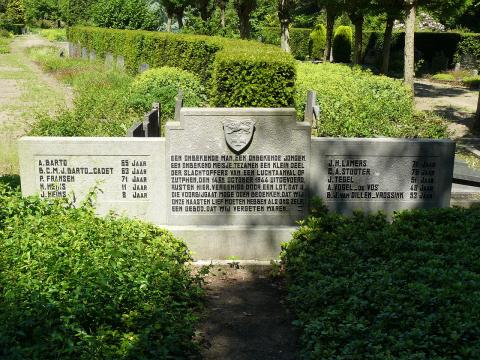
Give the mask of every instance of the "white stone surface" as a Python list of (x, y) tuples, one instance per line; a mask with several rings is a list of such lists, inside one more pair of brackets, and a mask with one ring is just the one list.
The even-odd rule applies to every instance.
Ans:
[(139, 218), (161, 224), (166, 222), (165, 203), (165, 139), (115, 138), (91, 138), (33, 137), (23, 137), (19, 142), (19, 147), (22, 193), (27, 196), (37, 194), (41, 197), (69, 197), (80, 203), (92, 189), (97, 188), (97, 209), (101, 215), (113, 210), (120, 214)]
[(336, 138), (313, 138), (312, 143), (312, 152), (311, 175), (312, 193), (322, 198), (330, 210), (349, 214), (355, 210), (392, 212), (397, 210), (419, 208), (448, 207), (450, 203), (451, 184), (452, 180), (455, 142), (448, 140), (408, 139), (376, 138), (370, 139)]
[(292, 225), (306, 215), (306, 191), (308, 187), (310, 154), (310, 127), (308, 123), (296, 121), (295, 109), (182, 108), (180, 115), (180, 122), (168, 122), (166, 128), (167, 170), (169, 175), (167, 192), (169, 197), (168, 223), (178, 225)]
[(96, 187), (102, 190), (96, 194), (98, 214), (105, 214), (112, 210), (120, 214), (145, 220), (169, 229), (177, 236), (184, 239), (197, 259), (227, 259), (233, 256), (240, 259), (267, 260), (276, 258), (280, 251), (280, 244), (290, 239), (297, 222), (308, 214), (308, 199), (319, 195), (331, 210), (348, 214), (355, 210), (392, 212), (400, 209), (449, 207), (455, 145), (451, 140), (311, 138), (309, 123), (296, 122), (295, 109), (209, 109), (183, 108), (180, 113), (180, 121), (166, 123), (166, 138), (96, 138), (24, 137), (19, 142), (19, 150), (22, 191), (25, 196), (37, 194), (42, 197), (70, 197), (79, 203)]

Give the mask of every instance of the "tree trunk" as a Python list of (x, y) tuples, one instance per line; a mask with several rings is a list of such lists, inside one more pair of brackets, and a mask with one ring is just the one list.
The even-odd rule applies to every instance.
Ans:
[(389, 16), (387, 17), (386, 28), (384, 33), (383, 50), (383, 55), (382, 60), (381, 73), (386, 75), (388, 74), (390, 57), (391, 44), (392, 40), (392, 36), (394, 21), (395, 20), (393, 16)]
[(166, 31), (168, 32), (172, 32), (172, 24), (173, 20), (171, 15), (169, 15), (167, 19), (167, 24)]
[(206, 22), (209, 18), (210, 16), (209, 7), (208, 9), (209, 4), (208, 0), (202, 0), (204, 1), (200, 1), (199, 6), (200, 15), (202, 20)]
[(410, 0), (407, 5), (407, 10), (406, 8), (407, 15), (405, 27), (405, 37), (404, 60), (404, 83), (411, 89), (413, 95), (414, 85), (414, 40), (415, 26), (416, 8), (416, 4), (414, 1)]
[(333, 30), (335, 18), (335, 14), (331, 10), (327, 9), (327, 20), (326, 39), (326, 43), (324, 55), (324, 61), (330, 61), (331, 52), (333, 36)]
[(249, 14), (241, 13), (243, 14), (239, 14), (240, 22), (240, 35), (241, 39), (249, 39), (250, 37), (251, 32), (249, 18)]
[(222, 1), (224, 0), (218, 2), (218, 3), (220, 10), (221, 27), (224, 28), (225, 28), (226, 24), (225, 17), (227, 1)]
[(479, 95), (477, 105), (476, 116), (475, 118), (474, 129), (476, 129), (480, 131), (480, 92), (479, 90)]
[(281, 49), (289, 53), (291, 52), (291, 49), (289, 43), (290, 38), (289, 37), (289, 25), (288, 21), (281, 21)]
[(353, 64), (355, 65), (363, 63), (362, 62), (362, 55), (363, 33), (363, 26), (364, 20), (363, 16), (359, 16), (355, 18), (354, 27), (355, 25), (355, 34), (354, 55)]
[(225, 28), (226, 24), (225, 17), (225, 7), (223, 7), (219, 10), (221, 10), (221, 27), (224, 28)]
[(180, 29), (184, 28), (183, 27), (183, 11), (182, 11), (178, 13), (177, 14), (177, 20), (179, 28)]

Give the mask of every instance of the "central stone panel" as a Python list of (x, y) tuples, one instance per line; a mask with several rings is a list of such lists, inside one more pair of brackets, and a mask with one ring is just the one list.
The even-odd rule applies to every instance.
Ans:
[(168, 224), (185, 225), (292, 225), (306, 215), (310, 157), (310, 124), (296, 121), (296, 115), (294, 109), (213, 109), (183, 108), (180, 112), (180, 121), (166, 123), (166, 162), (168, 171), (167, 182), (168, 205), (167, 218)]

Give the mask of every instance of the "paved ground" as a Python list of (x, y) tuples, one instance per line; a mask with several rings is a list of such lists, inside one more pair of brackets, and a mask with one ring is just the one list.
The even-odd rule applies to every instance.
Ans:
[(225, 359), (238, 360), (292, 360), (297, 359), (298, 335), (292, 325), (293, 317), (284, 306), (282, 300), (284, 296), (281, 282), (272, 279), (270, 275), (270, 266), (258, 266), (251, 265), (243, 267), (214, 266), (206, 282), (207, 300), (206, 304), (207, 308), (203, 320), (198, 328), (198, 336), (203, 346), (202, 359), (209, 360)]
[(476, 110), (479, 93), (463, 87), (458, 87), (434, 82), (424, 79), (415, 79), (415, 105), (418, 110), (432, 111), (446, 119), (450, 122), (449, 130), (451, 131), (452, 137), (457, 139), (470, 136), (470, 129), (473, 123), (473, 116)]
[(25, 53), (28, 48), (38, 46), (52, 45), (50, 42), (36, 35), (17, 36), (10, 46), (11, 54), (0, 54), (0, 174), (18, 173), (18, 162), (16, 148), (16, 140), (28, 130), (35, 119), (35, 114), (39, 112), (52, 113), (67, 106), (71, 106), (73, 97), (71, 89), (59, 82), (53, 77), (43, 72)]

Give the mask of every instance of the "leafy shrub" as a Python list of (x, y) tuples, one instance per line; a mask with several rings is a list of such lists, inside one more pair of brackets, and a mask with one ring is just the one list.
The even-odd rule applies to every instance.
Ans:
[(0, 27), (0, 38), (12, 38), (13, 36), (13, 34), (12, 34), (8, 31), (5, 29), (1, 29)]
[(9, 45), (11, 41), (11, 39), (2, 37), (0, 37), (0, 54), (6, 54), (10, 52), (10, 48)]
[[(312, 45), (312, 41), (311, 37), (312, 29), (306, 28), (297, 28), (293, 27), (289, 29), (290, 41), (289, 45), (290, 45), (292, 54), (296, 59), (300, 60), (304, 60), (312, 56), (311, 49)], [(279, 46), (281, 41), (280, 40), (281, 35), (279, 27), (264, 27), (259, 29), (261, 41), (265, 43)]]
[(260, 39), (263, 43), (275, 45), (280, 45), (281, 41), (280, 27), (263, 27), (259, 29), (259, 33)]
[[(295, 77), (294, 62), (291, 56), (272, 46), (260, 44), (257, 42), (196, 35), (184, 35), (155, 32), (107, 29), (88, 27), (74, 27), (69, 29), (67, 34), (70, 41), (96, 51), (97, 56), (104, 56), (107, 52), (124, 56), (127, 70), (132, 73), (136, 72), (140, 64), (147, 63), (152, 67), (171, 66), (193, 72), (209, 85), (211, 106), (285, 106), (285, 104), (293, 104), (293, 89)], [(267, 84), (272, 79), (276, 80), (274, 84)], [(258, 81), (253, 81), (257, 76), (262, 76)]]
[(348, 26), (340, 26), (336, 29), (335, 33), (332, 46), (333, 52), (333, 58), (335, 62), (349, 63), (351, 58), (352, 44), (352, 29)]
[(67, 40), (66, 35), (66, 30), (64, 29), (41, 29), (39, 33), (41, 36), (46, 38), (50, 41), (65, 41)]
[(411, 93), (400, 81), (382, 76), (374, 76), (369, 72), (343, 65), (326, 63), (322, 64), (298, 64), (298, 79), (296, 85), (296, 106), (298, 117), (302, 119), (308, 90), (316, 90), (320, 109), (320, 118), (317, 124), (319, 136), (371, 137), (375, 136), (408, 137), (424, 136), (429, 134), (434, 137), (447, 137), (445, 126), (437, 121), (417, 121), (413, 114), (413, 101)]
[(290, 37), (290, 40), (289, 44), (291, 48), (292, 55), (299, 60), (304, 60), (310, 56), (310, 35), (312, 31), (311, 29), (299, 28), (291, 28), (289, 33)]
[(210, 101), (214, 106), (223, 107), (283, 107), (294, 106), (295, 64), (292, 59), (272, 46), (265, 46), (260, 48), (247, 46), (220, 52), (216, 56), (211, 84)]
[(311, 49), (310, 53), (312, 58), (318, 60), (323, 58), (326, 44), (326, 30), (324, 24), (318, 24), (315, 28), (310, 35), (311, 41)]
[(13, 24), (24, 24), (26, 19), (25, 18), (25, 8), (22, 0), (9, 0), (6, 7), (5, 15), (9, 22)]
[(480, 76), (472, 76), (470, 77), (465, 77), (462, 82), (465, 86), (476, 89), (480, 88)]
[(203, 88), (198, 77), (190, 72), (181, 69), (170, 67), (162, 67), (148, 70), (143, 73), (138, 75), (133, 81), (130, 88), (131, 94), (131, 102), (134, 107), (144, 112), (149, 110), (153, 102), (159, 102), (161, 105), (162, 123), (164, 124), (166, 120), (173, 120), (175, 109), (175, 100), (180, 88), (183, 92), (184, 106), (195, 107), (205, 104), (206, 100)]
[[(444, 63), (446, 58), (447, 67), (452, 66), (454, 62), (459, 62), (468, 67), (475, 67), (475, 59), (477, 59), (477, 67), (480, 61), (480, 35), (457, 32), (415, 32), (415, 43), (416, 55), (425, 61), (425, 70), (434, 73), (439, 70), (438, 65)], [(383, 38), (383, 32), (366, 32), (365, 37), (366, 48), (365, 53), (374, 52), (376, 59), (376, 64), (379, 66), (382, 60)], [(393, 33), (391, 48), (391, 54), (399, 54), (399, 59), (391, 58), (390, 68), (396, 72), (402, 72), (404, 63), (399, 61), (403, 58), (404, 40), (404, 32)], [(437, 58), (442, 52), (445, 59)], [(432, 65), (438, 68), (433, 70)], [(416, 61), (421, 60), (418, 57)]]
[(456, 80), (454, 75), (446, 73), (440, 73), (432, 76), (432, 79), (443, 81), (454, 81)]
[(302, 356), (306, 359), (475, 359), (480, 352), (478, 325), (480, 281), (480, 261), (478, 255), (480, 248), (480, 206), (469, 209), (458, 208), (406, 211), (396, 215), (390, 224), (382, 214), (372, 215), (355, 214), (351, 217), (324, 213), (324, 209), (318, 209), (315, 215), (305, 220), (290, 242), (285, 245), (282, 256), (286, 271), (288, 299), (298, 318), (296, 323), (302, 330)]
[(480, 68), (480, 34), (465, 34), (462, 39), (459, 43), (456, 52), (454, 56), (455, 61), (463, 63), (462, 65), (467, 68)]
[(92, 207), (86, 204), (75, 209), (63, 201), (43, 201), (34, 197), (22, 198), (20, 194), (0, 184), (0, 304), (0, 358), (5, 359), (133, 359), (187, 358), (196, 348), (192, 341), (195, 318), (193, 311), (198, 305), (202, 293), (199, 284), (199, 278), (192, 278), (187, 263), (191, 260), (186, 246), (166, 231), (139, 221), (111, 216), (104, 218), (95, 217)]
[(92, 20), (96, 25), (107, 28), (128, 29), (135, 29), (156, 30), (159, 25), (159, 16), (155, 12), (151, 10), (147, 2), (143, 0), (98, 0), (92, 7)]

